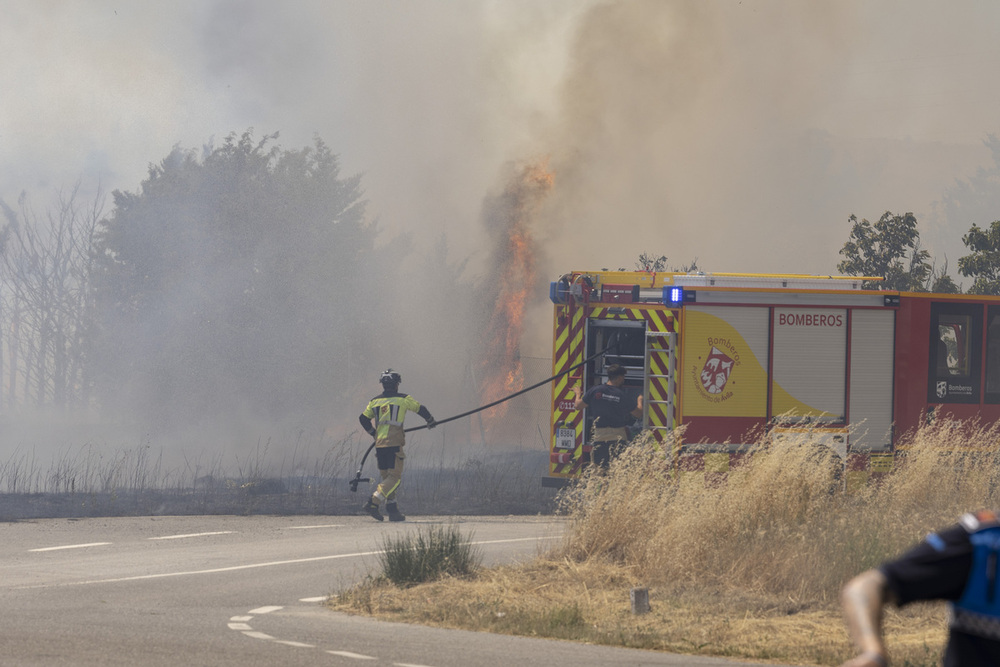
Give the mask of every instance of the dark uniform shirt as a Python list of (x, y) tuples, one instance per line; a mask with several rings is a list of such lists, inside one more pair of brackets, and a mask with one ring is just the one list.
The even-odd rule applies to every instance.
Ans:
[[(969, 532), (959, 524), (945, 530), (936, 532), (897, 559), (883, 564), (879, 569), (886, 576), (890, 590), (894, 593), (900, 606), (919, 600), (939, 600), (956, 601), (961, 597), (966, 585), (972, 564), (972, 546), (969, 539)], [(1000, 665), (1000, 642), (986, 638), (951, 629), (943, 661), (944, 667), (961, 667), (993, 665)]]
[(587, 404), (590, 415), (596, 422), (596, 426), (604, 428), (616, 428), (628, 426), (632, 420), (631, 411), (635, 409), (637, 404), (635, 398), (630, 396), (620, 388), (607, 384), (603, 384), (590, 388), (582, 397), (582, 401)]

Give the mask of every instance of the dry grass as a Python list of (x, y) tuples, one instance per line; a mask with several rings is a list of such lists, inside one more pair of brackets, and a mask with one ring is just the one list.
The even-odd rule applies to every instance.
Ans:
[[(998, 505), (996, 495), (998, 430), (941, 421), (922, 430), (907, 443), (906, 464), (877, 484), (846, 494), (831, 464), (833, 452), (817, 447), (808, 435), (761, 445), (744, 467), (730, 472), (727, 484), (712, 488), (690, 481), (674, 482), (656, 451), (645, 445), (632, 447), (607, 476), (587, 478), (561, 499), (571, 524), (564, 545), (527, 565), (486, 570), (474, 579), (449, 579), (404, 590), (372, 581), (337, 597), (336, 606), (400, 620), (498, 632), (579, 640), (613, 645), (801, 664), (836, 665), (853, 654), (839, 611), (839, 591), (846, 579), (902, 551), (933, 529), (954, 522), (964, 511)], [(894, 664), (937, 665), (945, 636), (945, 606), (930, 604), (889, 611), (885, 622)], [(652, 613), (640, 616), (630, 614), (629, 590), (636, 585), (650, 588)]]

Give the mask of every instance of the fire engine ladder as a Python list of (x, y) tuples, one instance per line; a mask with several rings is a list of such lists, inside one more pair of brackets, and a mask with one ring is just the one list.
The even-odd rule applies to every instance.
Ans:
[[(661, 440), (675, 427), (675, 396), (676, 380), (673, 373), (676, 366), (677, 344), (677, 332), (647, 331), (645, 338), (645, 349), (643, 395), (643, 412), (642, 421), (644, 429), (659, 431), (657, 440)], [(656, 412), (666, 416), (661, 423), (651, 423), (650, 410), (653, 405), (661, 407)]]

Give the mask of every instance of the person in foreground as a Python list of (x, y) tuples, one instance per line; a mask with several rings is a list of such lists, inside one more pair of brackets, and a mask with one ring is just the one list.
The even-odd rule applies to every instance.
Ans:
[(844, 586), (841, 601), (850, 635), (860, 654), (844, 663), (842, 667), (885, 667), (889, 661), (882, 628), (883, 610), (887, 604), (902, 606), (918, 600), (945, 600), (951, 603), (948, 640), (943, 657), (943, 667), (976, 667), (1000, 664), (1000, 578), (998, 574), (998, 555), (1000, 551), (1000, 521), (995, 513), (987, 510), (964, 515), (957, 524), (933, 533), (898, 558), (857, 575)]
[(433, 428), (437, 424), (428, 409), (409, 395), (397, 392), (402, 376), (390, 368), (383, 372), (379, 378), (384, 391), (372, 399), (358, 418), (365, 431), (375, 438), (375, 453), (381, 480), (375, 492), (362, 509), (378, 521), (384, 521), (379, 505), (384, 502), (389, 521), (404, 521), (405, 517), (397, 507), (396, 497), (402, 478), (404, 459), (404, 423), (407, 412), (412, 410), (425, 419), (428, 428)]

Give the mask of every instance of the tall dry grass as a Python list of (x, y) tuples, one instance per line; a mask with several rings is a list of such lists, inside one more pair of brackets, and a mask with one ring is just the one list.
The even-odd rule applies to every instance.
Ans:
[(983, 507), (997, 507), (1000, 472), (1000, 427), (942, 421), (925, 426), (902, 444), (895, 469), (879, 481), (847, 492), (841, 458), (810, 433), (757, 443), (744, 465), (730, 470), (726, 483), (707, 487), (699, 475), (683, 475), (676, 484), (663, 456), (644, 439), (613, 463), (608, 475), (593, 474), (562, 496), (561, 505), (573, 522), (564, 555), (578, 562), (599, 559), (625, 566), (640, 580), (649, 584), (694, 589), (735, 589), (784, 597), (807, 605), (835, 602), (842, 584), (853, 575), (901, 552), (935, 528), (955, 522), (964, 512)]

